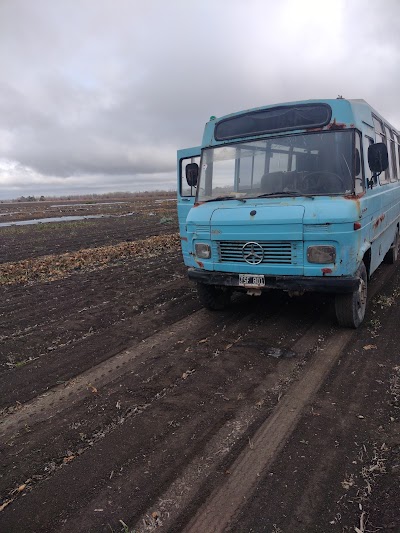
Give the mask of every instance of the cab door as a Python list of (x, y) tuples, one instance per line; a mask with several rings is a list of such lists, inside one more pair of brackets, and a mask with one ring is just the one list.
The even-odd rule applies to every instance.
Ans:
[(177, 204), (179, 228), (183, 257), (186, 265), (190, 265), (189, 256), (186, 222), (187, 216), (194, 203), (196, 192), (196, 187), (188, 185), (186, 178), (186, 166), (191, 163), (196, 163), (200, 166), (201, 147), (194, 147), (177, 151), (177, 177), (178, 181), (177, 186)]

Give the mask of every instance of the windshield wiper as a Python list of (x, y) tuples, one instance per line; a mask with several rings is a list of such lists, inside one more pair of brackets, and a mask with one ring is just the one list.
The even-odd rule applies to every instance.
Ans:
[(242, 198), (234, 196), (226, 195), (228, 196), (220, 196), (207, 200), (205, 200), (206, 203), (210, 202), (228, 200), (237, 200), (246, 203), (246, 200)]
[(258, 195), (257, 194), (257, 198), (273, 197), (278, 196), (289, 196), (293, 197), (306, 196), (311, 196), (308, 194), (301, 193), (297, 191), (277, 191), (275, 192), (269, 193), (265, 193)]

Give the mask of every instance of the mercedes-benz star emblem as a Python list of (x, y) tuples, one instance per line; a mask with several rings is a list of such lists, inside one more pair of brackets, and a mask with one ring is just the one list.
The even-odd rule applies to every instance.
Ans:
[(243, 246), (242, 250), (242, 254), (245, 261), (250, 264), (258, 264), (262, 262), (264, 256), (264, 252), (262, 246), (256, 242), (248, 242)]

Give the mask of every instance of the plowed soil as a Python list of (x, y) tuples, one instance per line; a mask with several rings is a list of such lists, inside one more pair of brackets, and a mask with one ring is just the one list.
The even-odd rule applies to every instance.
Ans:
[(331, 297), (311, 294), (296, 298), (274, 291), (257, 298), (237, 294), (228, 310), (212, 313), (201, 308), (181, 260), (174, 202), (147, 197), (106, 205), (51, 207), (65, 202), (0, 205), (1, 221), (93, 213), (108, 215), (98, 219), (0, 228), (0, 532), (148, 532), (152, 531), (310, 533), (341, 532), (388, 532), (400, 530), (400, 453), (399, 266), (382, 265), (369, 284), (369, 310), (364, 324), (356, 331), (336, 327)]

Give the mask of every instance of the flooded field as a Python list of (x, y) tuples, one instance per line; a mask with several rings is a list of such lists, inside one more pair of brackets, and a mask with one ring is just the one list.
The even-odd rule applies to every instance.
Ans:
[(69, 222), (73, 221), (94, 219), (108, 217), (112, 217), (133, 216), (135, 213), (127, 213), (120, 215), (102, 215), (104, 214), (96, 215), (67, 216), (53, 217), (43, 218), (39, 219), (23, 220), (8, 222), (0, 222), (0, 227), (21, 226), (41, 224), (46, 223), (65, 222)]
[(227, 311), (212, 313), (201, 308), (181, 260), (175, 201), (167, 196), (90, 204), (59, 202), (0, 205), (1, 222), (86, 216), (82, 219), (0, 228), (0, 531), (12, 532), (211, 532), (332, 533), (400, 530), (398, 479), (400, 456), (400, 368), (397, 333), (400, 316), (400, 266), (382, 265), (370, 285), (370, 306), (365, 323), (356, 331), (336, 328), (331, 298), (312, 294), (296, 299), (274, 291), (258, 299), (238, 294)]
[(156, 198), (152, 200), (149, 198), (130, 198), (123, 201), (119, 200), (111, 201), (96, 201), (77, 202), (73, 201), (56, 203), (53, 201), (48, 201), (0, 203), (0, 215), (2, 223), (37, 220), (42, 220), (52, 218), (64, 218), (70, 216), (78, 217), (107, 216), (118, 216), (132, 214), (133, 211), (132, 206), (136, 206), (141, 211), (146, 210), (149, 203), (157, 207), (162, 207), (157, 204), (162, 204), (171, 202), (171, 198)]

